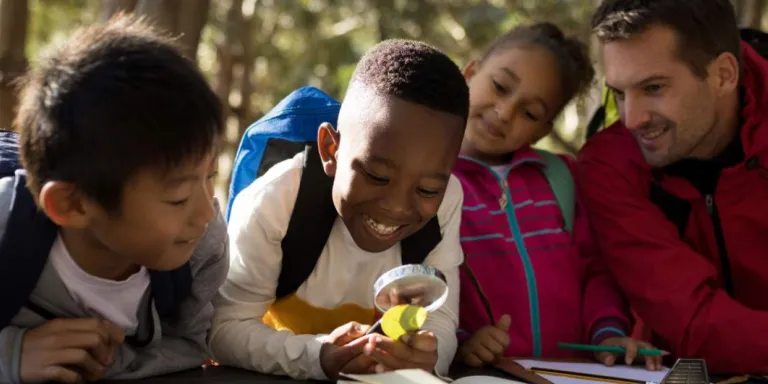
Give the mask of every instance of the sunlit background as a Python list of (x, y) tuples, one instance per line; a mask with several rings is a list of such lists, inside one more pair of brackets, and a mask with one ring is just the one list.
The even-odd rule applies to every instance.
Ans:
[[(10, 128), (15, 100), (12, 82), (46, 43), (66, 38), (74, 28), (104, 20), (122, 9), (145, 15), (181, 39), (191, 57), (195, 58), (227, 107), (227, 144), (220, 160), (220, 177), (217, 184), (217, 195), (226, 201), (231, 164), (241, 136), (247, 127), (293, 90), (304, 85), (313, 85), (338, 98), (342, 98), (347, 83), (357, 61), (364, 51), (382, 39), (398, 37), (423, 40), (445, 51), (461, 66), (480, 55), (491, 41), (508, 29), (520, 23), (543, 20), (555, 22), (568, 33), (590, 43), (589, 18), (598, 0), (280, 0), (0, 0), (0, 128)], [(600, 101), (599, 84), (600, 70), (597, 66), (598, 76), (593, 92), (568, 106), (557, 122), (556, 131), (537, 145), (559, 152), (576, 152), (583, 143), (585, 126)], [(767, 22), (764, 11), (767, 2), (762, 0), (734, 0), (742, 26), (761, 27)], [(594, 60), (597, 64), (596, 52), (592, 43)]]

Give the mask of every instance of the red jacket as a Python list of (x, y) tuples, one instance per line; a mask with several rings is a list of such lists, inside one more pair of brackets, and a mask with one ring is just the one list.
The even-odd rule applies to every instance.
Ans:
[[(768, 374), (768, 107), (768, 63), (744, 43), (744, 62), (741, 140), (745, 157), (739, 164), (723, 170), (712, 199), (707, 199), (688, 180), (659, 169), (653, 170), (645, 163), (635, 140), (627, 130), (619, 123), (599, 133), (585, 145), (581, 153), (576, 175), (583, 200), (591, 219), (596, 241), (606, 263), (629, 300), (642, 326), (653, 332), (652, 342), (679, 357), (706, 358), (710, 372)], [(651, 201), (652, 182), (691, 207), (682, 236), (661, 209)], [(718, 218), (727, 261), (721, 260), (721, 248), (715, 236)], [(724, 288), (730, 277), (731, 295)], [(729, 278), (724, 275), (723, 268), (730, 269)]]

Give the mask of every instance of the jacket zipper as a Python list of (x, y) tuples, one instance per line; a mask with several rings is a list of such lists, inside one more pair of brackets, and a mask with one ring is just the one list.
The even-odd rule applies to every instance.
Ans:
[(714, 201), (714, 197), (712, 193), (705, 195), (705, 200), (707, 213), (712, 221), (714, 233), (720, 258), (723, 277), (724, 281), (725, 289), (729, 296), (733, 297), (733, 285), (730, 262), (728, 256), (721, 224), (717, 207)]
[[(535, 275), (529, 255), (523, 241), (524, 241), (518, 224), (514, 210), (514, 206), (506, 178), (499, 175), (492, 169), (483, 163), (468, 157), (460, 156), (460, 158), (479, 165), (489, 172), (499, 182), (501, 189), (501, 195), (498, 201), (501, 210), (505, 211), (518, 253), (523, 265), (526, 282), (526, 286), (528, 291), (531, 325), (533, 357), (537, 358), (541, 356), (540, 316), (538, 294)], [(512, 168), (521, 163), (514, 163), (509, 167)], [(495, 323), (496, 319), (491, 319)]]
[[(505, 210), (518, 252), (523, 264), (528, 291), (530, 311), (533, 348), (533, 357), (538, 359), (541, 355), (540, 325), (538, 296), (534, 271), (518, 224), (516, 218), (514, 207), (506, 178), (497, 177), (501, 185), (502, 193), (499, 199), (499, 204), (501, 209)], [(493, 172), (494, 176), (497, 173)]]

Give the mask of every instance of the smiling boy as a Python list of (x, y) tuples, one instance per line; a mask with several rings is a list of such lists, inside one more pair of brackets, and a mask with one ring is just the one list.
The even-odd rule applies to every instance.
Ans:
[[(445, 374), (455, 353), (458, 304), (458, 267), (463, 259), (459, 242), (462, 193), (460, 185), (450, 174), (461, 144), (468, 108), (468, 89), (459, 69), (447, 56), (427, 44), (393, 39), (379, 44), (364, 55), (353, 75), (339, 115), (338, 128), (324, 123), (318, 131), (317, 146), (324, 173), (333, 180), (331, 197), (337, 218), (311, 275), (293, 295), (275, 300), (283, 253), (281, 247), (296, 202), (305, 154), (300, 154), (273, 167), (236, 197), (229, 223), (232, 257), (230, 274), (217, 299), (211, 346), (214, 356), (223, 363), (268, 373), (285, 374), (299, 378), (336, 378), (339, 373), (414, 367)], [(386, 271), (402, 264), (401, 242), (418, 231), (436, 217), (442, 239), (423, 261), (443, 271), (451, 291), (445, 306), (430, 315), (423, 332), (399, 343), (380, 335), (361, 337), (366, 327), (375, 320), (372, 292), (374, 281)]]
[[(4, 291), (0, 337), (0, 382), (91, 381), (102, 379), (137, 379), (201, 366), (208, 358), (206, 342), (213, 310), (210, 300), (226, 276), (228, 265), (226, 228), (212, 194), (218, 144), (223, 128), (220, 103), (193, 62), (183, 57), (178, 48), (141, 21), (120, 16), (107, 23), (83, 29), (45, 56), (27, 76), (15, 125), (19, 134), (3, 132), (0, 148), (0, 166), (5, 176), (0, 181), (0, 256), (5, 264), (0, 272), (0, 283), (14, 288)], [(23, 286), (23, 308), (12, 304)], [(19, 152), (24, 169), (16, 169)]]

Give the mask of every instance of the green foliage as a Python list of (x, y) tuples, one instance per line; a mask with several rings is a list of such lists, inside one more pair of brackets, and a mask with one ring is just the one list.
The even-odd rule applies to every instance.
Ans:
[(50, 43), (66, 39), (71, 32), (79, 26), (92, 24), (97, 20), (99, 0), (29, 0), (30, 7), (28, 33), (28, 41), (26, 49), (27, 57), (34, 60), (42, 48)]

